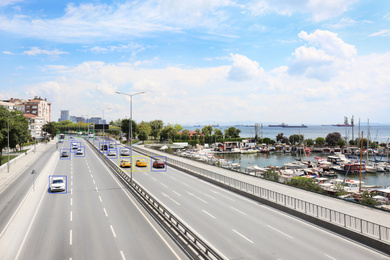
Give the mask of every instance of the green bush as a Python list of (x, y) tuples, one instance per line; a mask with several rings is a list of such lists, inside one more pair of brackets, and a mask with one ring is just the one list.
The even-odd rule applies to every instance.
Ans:
[(323, 190), (318, 184), (317, 185), (313, 179), (304, 177), (296, 176), (298, 177), (293, 177), (288, 183), (289, 185), (312, 191), (320, 193), (324, 192), (323, 191)]

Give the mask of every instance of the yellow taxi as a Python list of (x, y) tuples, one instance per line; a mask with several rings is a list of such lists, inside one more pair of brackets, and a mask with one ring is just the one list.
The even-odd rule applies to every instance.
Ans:
[(136, 162), (136, 166), (141, 167), (146, 167), (147, 165), (147, 161), (144, 159), (138, 159)]
[(124, 168), (127, 167), (131, 167), (131, 163), (130, 160), (124, 159), (125, 160), (121, 160), (120, 165), (120, 167)]

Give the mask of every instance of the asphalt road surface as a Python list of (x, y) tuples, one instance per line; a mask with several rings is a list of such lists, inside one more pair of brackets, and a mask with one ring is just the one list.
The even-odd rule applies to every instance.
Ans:
[[(390, 259), (388, 256), (371, 249), (294, 217), (209, 183), (168, 166), (166, 169), (152, 169), (150, 159), (133, 152), (133, 164), (137, 159), (144, 158), (148, 160), (148, 167), (133, 167), (133, 179), (143, 187), (181, 220), (227, 259), (354, 259)], [(108, 157), (116, 163), (121, 161), (120, 152), (117, 157)], [(118, 153), (122, 146), (117, 146)], [(129, 172), (128, 167), (124, 171)]]
[[(69, 159), (60, 157), (59, 151), (52, 149), (48, 156), (40, 158), (45, 162), (44, 167), (35, 169), (40, 172), (36, 180), (33, 192), (31, 185), (27, 187), (22, 185), (21, 191), (27, 190), (24, 200), (12, 209), (16, 209), (11, 217), (4, 217), (6, 225), (2, 223), (0, 242), (0, 259), (184, 259), (188, 258), (178, 246), (147, 213), (132, 196), (116, 179), (86, 144), (84, 140), (76, 139), (84, 149), (84, 156), (76, 157), (73, 150)], [(49, 192), (49, 180), (53, 175), (66, 177), (67, 192)], [(59, 145), (59, 149), (69, 149), (70, 145), (69, 140)]]

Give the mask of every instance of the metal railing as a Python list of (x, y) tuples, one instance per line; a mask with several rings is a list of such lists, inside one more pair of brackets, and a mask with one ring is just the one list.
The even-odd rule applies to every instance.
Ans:
[(92, 143), (88, 140), (86, 140), (91, 147), (102, 159), (109, 167), (112, 171), (116, 174), (131, 188), (151, 207), (153, 208), (155, 213), (159, 215), (160, 218), (169, 223), (171, 227), (173, 227), (177, 234), (181, 234), (181, 239), (184, 239), (193, 251), (197, 252), (197, 257), (201, 259), (217, 259), (215, 260), (223, 259), (217, 252), (208, 245), (201, 239), (192, 231), (187, 227), (177, 218), (170, 212), (164, 207), (135, 181), (131, 182), (130, 176), (125, 172), (120, 169), (118, 165), (117, 165), (108, 158)]
[[(302, 200), (261, 187), (248, 183), (208, 170), (195, 166), (167, 157), (167, 163), (180, 168), (205, 177), (258, 197), (278, 204), (294, 210), (336, 225), (346, 229), (351, 230), (381, 241), (390, 244), (390, 228), (385, 226), (381, 225), (353, 216)], [(134, 146), (133, 149), (138, 152), (150, 156), (159, 156), (161, 155), (144, 149)]]

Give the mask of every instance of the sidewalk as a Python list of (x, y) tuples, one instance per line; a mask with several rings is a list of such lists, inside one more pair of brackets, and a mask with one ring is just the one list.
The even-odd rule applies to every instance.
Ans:
[(260, 178), (239, 173), (222, 168), (181, 157), (158, 151), (153, 149), (147, 148), (142, 145), (138, 145), (137, 148), (146, 150), (162, 156), (165, 156), (181, 162), (186, 163), (201, 168), (232, 178), (261, 187), (308, 202), (353, 216), (359, 218), (384, 226), (390, 227), (390, 213), (382, 211), (378, 209), (368, 207), (356, 204), (340, 199), (330, 197), (292, 187), (287, 185), (265, 180)]
[(33, 161), (37, 160), (45, 150), (52, 146), (56, 144), (56, 140), (52, 140), (46, 144), (46, 145), (42, 143), (36, 146), (36, 151), (34, 154), (34, 145), (32, 145), (30, 150), (25, 153), (20, 154), (19, 156), (10, 161), (9, 173), (7, 172), (8, 168), (7, 163), (4, 163), (0, 168), (0, 193), (4, 191), (15, 179), (19, 176), (31, 165)]

